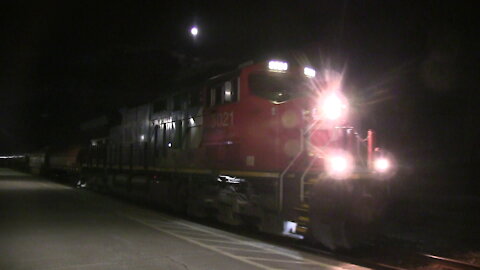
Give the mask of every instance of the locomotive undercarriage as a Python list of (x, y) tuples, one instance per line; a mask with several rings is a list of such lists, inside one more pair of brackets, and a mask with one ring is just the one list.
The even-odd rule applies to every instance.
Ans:
[[(381, 213), (385, 194), (384, 185), (380, 182), (367, 179), (353, 179), (349, 181), (341, 181), (322, 178), (317, 175), (309, 175), (304, 184), (304, 197), (302, 202), (300, 195), (300, 178), (292, 174), (284, 180), (285, 195), (283, 202), (280, 212), (278, 202), (278, 178), (246, 178), (237, 183), (222, 182), (215, 176), (208, 174), (200, 174), (165, 172), (139, 171), (122, 172), (117, 170), (108, 171), (97, 169), (84, 169), (83, 175), (88, 188), (109, 191), (116, 194), (134, 199), (145, 200), (177, 212), (185, 213), (190, 216), (202, 218), (214, 218), (220, 222), (235, 226), (248, 224), (256, 227), (261, 231), (274, 234), (284, 234), (307, 238), (320, 243), (331, 249), (350, 248), (363, 241), (374, 232), (375, 222)], [(286, 230), (285, 225), (287, 221), (296, 224), (296, 228)]]

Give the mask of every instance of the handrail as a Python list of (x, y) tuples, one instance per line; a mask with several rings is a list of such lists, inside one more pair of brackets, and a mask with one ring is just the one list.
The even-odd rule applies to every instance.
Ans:
[(279, 185), (278, 204), (278, 212), (282, 211), (283, 205), (283, 193), (284, 177), (288, 171), (298, 159), (304, 151), (304, 134), (303, 129), (300, 129), (300, 145), (301, 147), (294, 159), (292, 159), (288, 166), (284, 169), (280, 176), (279, 181)]
[(303, 204), (304, 200), (304, 195), (305, 197), (304, 190), (304, 181), (306, 176), (308, 172), (312, 166), (315, 160), (316, 159), (312, 158), (309, 164), (302, 175), (301, 179), (300, 180), (300, 200)]

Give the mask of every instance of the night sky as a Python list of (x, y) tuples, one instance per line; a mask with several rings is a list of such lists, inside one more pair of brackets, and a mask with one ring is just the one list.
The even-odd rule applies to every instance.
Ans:
[[(34, 2), (8, 1), (1, 4), (0, 81), (0, 153), (16, 153), (36, 150), (53, 143), (73, 137), (77, 127), (84, 121), (103, 114), (109, 114), (122, 107), (145, 103), (163, 93), (174, 90), (177, 80), (198, 65), (238, 64), (246, 60), (279, 55), (287, 51), (317, 66), (332, 66), (346, 70), (347, 92), (351, 98), (357, 124), (378, 130), (381, 144), (398, 153), (399, 158), (414, 163), (418, 160), (432, 160), (445, 164), (476, 167), (480, 140), (477, 104), (477, 50), (474, 2), (441, 1), (143, 1), (98, 3), (94, 1), (40, 1)], [(200, 34), (194, 42), (188, 32), (193, 23), (199, 26)]]

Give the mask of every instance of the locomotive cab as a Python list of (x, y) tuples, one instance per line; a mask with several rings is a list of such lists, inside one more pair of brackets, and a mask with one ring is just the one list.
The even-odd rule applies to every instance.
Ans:
[[(385, 200), (386, 182), (379, 180), (387, 177), (390, 164), (389, 158), (374, 157), (373, 131), (367, 139), (362, 139), (353, 127), (348, 126), (348, 102), (342, 93), (342, 75), (328, 70), (318, 75), (311, 67), (288, 66), (287, 62), (272, 61), (247, 67), (243, 70), (241, 80), (245, 103), (242, 116), (250, 120), (240, 121), (243, 132), (242, 142), (244, 146), (238, 154), (246, 159), (242, 169), (277, 173), (274, 187), (276, 191), (272, 199), (276, 201), (276, 209), (286, 224), (296, 224), (294, 232), (312, 238), (330, 248), (350, 248), (362, 241), (364, 236), (371, 232), (375, 222), (381, 214)], [(291, 234), (292, 230), (283, 229)]]

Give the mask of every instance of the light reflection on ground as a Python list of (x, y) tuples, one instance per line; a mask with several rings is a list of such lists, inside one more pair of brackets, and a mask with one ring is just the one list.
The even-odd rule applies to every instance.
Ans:
[(16, 190), (31, 190), (40, 191), (47, 190), (66, 189), (70, 189), (69, 187), (59, 184), (53, 183), (43, 179), (24, 173), (4, 168), (0, 168), (0, 194), (3, 192), (8, 192)]
[(123, 269), (170, 269), (174, 270), (195, 269), (226, 269), (233, 270), (256, 269), (362, 269), (360, 267), (320, 256), (269, 244), (250, 238), (211, 228), (152, 210), (144, 209), (128, 203), (81, 189), (72, 188), (37, 177), (5, 169), (0, 169), (0, 269), (18, 270), (23, 269), (49, 270), (72, 269), (114, 270)]

